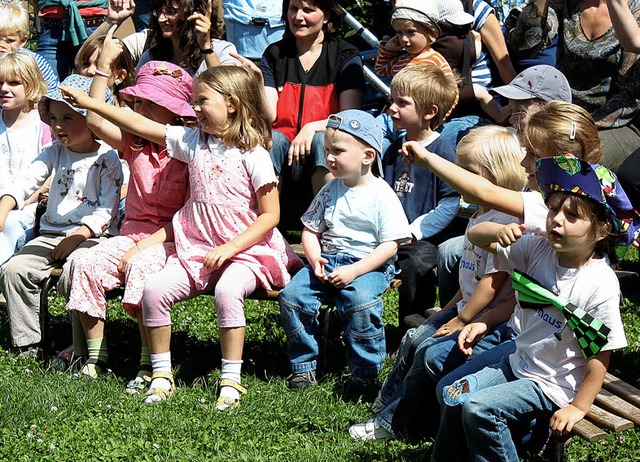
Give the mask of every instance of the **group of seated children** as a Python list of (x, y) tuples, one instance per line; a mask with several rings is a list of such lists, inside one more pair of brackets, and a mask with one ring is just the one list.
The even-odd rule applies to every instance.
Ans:
[[(73, 346), (79, 376), (96, 379), (109, 361), (105, 332), (106, 292), (124, 285), (123, 308), (138, 321), (141, 344), (138, 374), (125, 385), (128, 393), (142, 395), (146, 405), (164, 401), (176, 393), (171, 354), (171, 311), (175, 303), (213, 292), (222, 354), (217, 410), (237, 407), (246, 391), (241, 379), (245, 327), (244, 300), (258, 289), (281, 289), (278, 298), (291, 370), (287, 385), (294, 391), (318, 384), (318, 313), (322, 304), (333, 301), (341, 318), (349, 372), (344, 383), (346, 395), (362, 395), (374, 390), (387, 353), (382, 296), (394, 277), (401, 277), (400, 319), (435, 305), (435, 287), (426, 283), (437, 263), (439, 244), (458, 235), (455, 224), (460, 200), (479, 206), (460, 239), (459, 291), (423, 324), (405, 333), (395, 363), (371, 408), (375, 417), (348, 430), (356, 441), (436, 436), (432, 460), (517, 460), (521, 437), (533, 422), (561, 435), (584, 417), (602, 384), (612, 349), (627, 346), (619, 311), (619, 286), (611, 265), (635, 239), (640, 220), (612, 172), (604, 168), (597, 128), (588, 112), (570, 103), (570, 89), (563, 76), (549, 65), (532, 67), (495, 92), (508, 98), (514, 130), (491, 125), (472, 130), (455, 146), (438, 131), (459, 100), (458, 86), (446, 61), (425, 42), (413, 49), (410, 34), (438, 30), (441, 12), (404, 6), (393, 11), (398, 36), (382, 48), (378, 63), (394, 45), (403, 46), (413, 58), (392, 64), (390, 120), (397, 138), (385, 141), (385, 130), (371, 114), (350, 108), (333, 114), (323, 123), (325, 160), (330, 175), (301, 218), (305, 266), (277, 228), (280, 218), (278, 182), (271, 158), (272, 124), (264, 87), (252, 65), (213, 65), (194, 77), (173, 62), (148, 60), (136, 72), (122, 58), (124, 47), (110, 29), (81, 67), (86, 75), (73, 74), (48, 91), (35, 57), (19, 50), (0, 53), (0, 231), (0, 290), (6, 299), (12, 347), (29, 352), (41, 342), (39, 315), (40, 284), (56, 266), (63, 269), (58, 286), (74, 324)], [(583, 346), (562, 312), (550, 303), (531, 306), (521, 292), (531, 286), (540, 287), (606, 325), (601, 342)], [(48, 201), (36, 237), (29, 241), (39, 193), (48, 189)], [(118, 228), (118, 208), (124, 184), (127, 188), (124, 219)], [(129, 166), (129, 179), (123, 172), (121, 159)]]

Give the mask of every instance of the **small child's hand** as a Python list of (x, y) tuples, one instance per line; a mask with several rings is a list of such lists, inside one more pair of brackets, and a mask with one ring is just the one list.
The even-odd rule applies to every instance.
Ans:
[(572, 431), (574, 425), (578, 422), (583, 419), (586, 413), (574, 405), (570, 404), (554, 413), (550, 420), (550, 428), (556, 436), (560, 436), (568, 434)]
[(88, 104), (92, 99), (82, 90), (78, 88), (66, 87), (59, 87), (63, 99), (71, 105), (79, 108), (86, 109)]
[(488, 328), (487, 324), (480, 322), (475, 322), (467, 325), (461, 330), (458, 339), (458, 346), (461, 352), (467, 356), (471, 356), (473, 346), (486, 335)]
[(340, 289), (351, 283), (358, 275), (354, 269), (353, 265), (344, 265), (346, 266), (341, 266), (335, 269), (327, 276), (327, 281), (335, 287)]
[(235, 245), (228, 242), (228, 243), (215, 247), (208, 252), (204, 259), (204, 264), (206, 268), (213, 269), (217, 269), (223, 266), (224, 262), (225, 263), (235, 256), (239, 251)]
[(123, 53), (124, 49), (123, 45), (119, 39), (112, 37), (117, 27), (117, 25), (113, 25), (106, 34), (102, 49), (95, 66), (99, 69), (109, 70), (109, 72), (114, 61)]
[(430, 156), (435, 155), (430, 152), (421, 144), (417, 142), (413, 141), (408, 141), (403, 144), (400, 153), (402, 154), (404, 162), (421, 167), (429, 168), (429, 164), (428, 160)]
[(118, 264), (118, 271), (124, 274), (126, 267), (133, 257), (138, 254), (142, 250), (136, 245), (134, 245), (122, 256)]
[(66, 259), (77, 247), (79, 245), (86, 240), (84, 236), (78, 234), (74, 234), (67, 237), (60, 241), (58, 245), (53, 249), (52, 254), (52, 259), (62, 261)]
[(320, 256), (317, 260), (313, 261), (309, 261), (312, 267), (315, 275), (318, 279), (324, 282), (328, 280), (324, 270), (324, 266), (329, 262), (326, 258)]
[(434, 338), (446, 336), (451, 334), (457, 332), (461, 331), (465, 326), (458, 316), (456, 316), (445, 324), (440, 327), (432, 336)]
[(396, 52), (400, 51), (402, 49), (402, 45), (400, 43), (399, 37), (396, 35), (392, 36), (388, 41), (383, 44), (383, 46), (387, 51)]
[(523, 232), (527, 227), (523, 224), (511, 223), (505, 226), (496, 234), (497, 242), (503, 247), (507, 247), (515, 242), (523, 236)]

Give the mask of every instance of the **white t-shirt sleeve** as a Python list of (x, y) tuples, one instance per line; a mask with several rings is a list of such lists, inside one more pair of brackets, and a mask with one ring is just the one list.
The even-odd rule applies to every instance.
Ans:
[(384, 180), (378, 179), (380, 184), (378, 185), (379, 195), (379, 215), (378, 213), (379, 227), (378, 231), (379, 237), (379, 242), (384, 242), (393, 241), (402, 242), (411, 238), (411, 229), (401, 204), (397, 196), (388, 184)]
[(269, 153), (263, 147), (258, 146), (245, 155), (245, 165), (251, 179), (252, 185), (255, 191), (268, 184), (273, 183), (277, 184), (278, 182)]
[(546, 237), (546, 218), (548, 213), (548, 209), (541, 194), (537, 191), (520, 192), (523, 202), (524, 217), (525, 233), (539, 236)]
[(197, 150), (201, 132), (200, 129), (194, 129), (178, 126), (166, 125), (165, 141), (168, 155), (171, 157), (186, 163), (191, 162), (195, 156), (196, 150)]

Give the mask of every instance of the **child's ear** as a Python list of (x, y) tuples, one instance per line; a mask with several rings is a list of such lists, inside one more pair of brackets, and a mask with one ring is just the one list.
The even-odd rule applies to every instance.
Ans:
[(227, 106), (227, 110), (229, 115), (235, 114), (237, 111), (237, 107), (235, 103), (234, 98), (230, 97), (227, 97), (226, 100)]
[(116, 72), (115, 83), (116, 85), (120, 85), (127, 77), (128, 76), (128, 72), (124, 69), (121, 69)]
[(21, 38), (20, 42), (19, 47), (24, 47), (28, 40), (28, 35), (25, 35)]
[(375, 161), (377, 153), (376, 150), (370, 147), (366, 147), (364, 151), (363, 165), (372, 165)]
[(437, 114), (439, 110), (438, 106), (434, 104), (432, 105), (427, 107), (424, 112), (423, 111), (422, 117), (424, 121), (428, 121), (434, 118)]

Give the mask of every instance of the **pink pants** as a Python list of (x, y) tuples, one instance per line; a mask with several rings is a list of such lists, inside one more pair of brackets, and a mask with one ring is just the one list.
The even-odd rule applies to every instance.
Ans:
[(143, 324), (147, 327), (159, 327), (171, 325), (171, 308), (177, 302), (187, 300), (208, 292), (214, 289), (214, 303), (218, 317), (218, 328), (244, 327), (246, 323), (244, 312), (244, 299), (258, 288), (258, 281), (254, 273), (247, 267), (240, 263), (232, 263), (213, 273), (202, 290), (196, 290), (194, 282), (177, 259), (173, 259), (162, 271), (148, 277), (144, 290), (142, 301)]
[(127, 312), (135, 317), (140, 305), (147, 276), (160, 271), (166, 263), (168, 256), (175, 252), (175, 246), (173, 242), (156, 245), (144, 250), (136, 255), (130, 260), (123, 273), (118, 271), (118, 263), (124, 254), (135, 245), (135, 241), (129, 237), (123, 236), (116, 236), (105, 241), (83, 254), (82, 258), (74, 259), (72, 263), (71, 274), (71, 289), (67, 306), (67, 310), (87, 313), (91, 317), (105, 320), (107, 307), (105, 293), (125, 284), (125, 290), (123, 301), (123, 305)]

